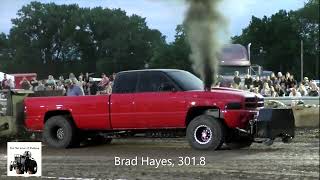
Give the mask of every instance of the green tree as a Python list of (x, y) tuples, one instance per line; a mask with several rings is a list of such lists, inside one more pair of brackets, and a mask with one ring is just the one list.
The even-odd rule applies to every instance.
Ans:
[(240, 36), (236, 36), (232, 38), (233, 42), (245, 45), (252, 42), (252, 62), (261, 65), (266, 69), (274, 71), (291, 72), (295, 74), (299, 79), (300, 75), (300, 41), (304, 40), (304, 49), (305, 75), (315, 79), (319, 76), (319, 72), (316, 69), (316, 63), (320, 61), (317, 56), (319, 53), (319, 48), (318, 44), (319, 40), (319, 0), (310, 0), (304, 7), (296, 11), (292, 11), (288, 12), (281, 10), (270, 17), (265, 16), (261, 19), (253, 16), (248, 27), (244, 28)]
[(192, 67), (190, 59), (189, 61), (190, 48), (188, 43), (186, 39), (186, 33), (185, 33), (183, 25), (178, 25), (176, 28), (176, 33), (174, 42), (171, 43), (158, 48), (157, 50), (154, 54), (153, 59), (152, 57), (151, 67), (156, 68), (170, 68), (181, 69), (186, 70), (192, 72)]
[(125, 11), (118, 9), (111, 9), (98, 7), (93, 9), (85, 8), (81, 8), (74, 4), (70, 5), (57, 5), (53, 3), (45, 4), (38, 2), (33, 2), (21, 8), (18, 12), (18, 17), (12, 20), (13, 26), (9, 35), (10, 48), (14, 50), (13, 60), (9, 68), (11, 72), (36, 72), (42, 76), (46, 76), (50, 73), (54, 75), (67, 74), (70, 72), (78, 73), (87, 71), (100, 73), (105, 72), (109, 73), (123, 70), (144, 68), (145, 63), (150, 62), (153, 53), (158, 46), (165, 44), (165, 37), (157, 30), (150, 29), (146, 24), (146, 19), (136, 15), (127, 16)]
[(1, 33), (0, 36), (0, 71), (4, 71), (5, 72), (9, 70), (9, 67), (8, 67), (12, 62), (13, 52), (11, 48), (10, 47), (9, 40), (7, 36), (3, 33)]

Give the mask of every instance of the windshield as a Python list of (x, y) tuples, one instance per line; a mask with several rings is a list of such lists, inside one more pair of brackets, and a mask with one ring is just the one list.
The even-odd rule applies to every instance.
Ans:
[(223, 61), (237, 60), (240, 59), (247, 59), (246, 49), (242, 46), (237, 44), (233, 44), (222, 48), (221, 53), (219, 53), (219, 59)]
[(204, 88), (203, 82), (200, 79), (194, 75), (186, 71), (169, 71), (171, 72), (167, 72), (167, 73), (178, 85), (180, 87), (185, 91), (196, 90), (203, 90)]
[(249, 73), (249, 67), (247, 66), (220, 66), (219, 71), (219, 75), (226, 76), (233, 76), (235, 73), (235, 71), (239, 71), (239, 75), (245, 75)]

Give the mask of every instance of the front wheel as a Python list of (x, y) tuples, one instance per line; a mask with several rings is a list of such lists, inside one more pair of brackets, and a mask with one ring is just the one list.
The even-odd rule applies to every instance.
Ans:
[(20, 167), (17, 167), (16, 170), (16, 174), (24, 174), (24, 170)]
[(224, 127), (222, 123), (217, 119), (211, 116), (205, 115), (200, 115), (192, 120), (189, 124), (187, 128), (187, 138), (189, 142), (189, 143), (193, 148), (201, 150), (215, 150), (220, 148), (224, 141), (225, 136)]

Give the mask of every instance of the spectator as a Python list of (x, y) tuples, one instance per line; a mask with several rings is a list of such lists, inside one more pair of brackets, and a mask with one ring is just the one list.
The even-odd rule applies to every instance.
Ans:
[(256, 76), (255, 82), (254, 80), (253, 83), (253, 87), (254, 87), (257, 88), (255, 87), (259, 88), (259, 92), (260, 92), (263, 86), (263, 82), (261, 81), (259, 76)]
[(84, 94), (82, 89), (77, 85), (75, 80), (76, 80), (74, 77), (73, 82), (71, 79), (67, 79), (65, 82), (67, 87), (67, 91), (66, 95), (69, 96), (83, 96)]
[(310, 90), (308, 94), (310, 96), (319, 96), (319, 89), (316, 84), (315, 82), (311, 82), (310, 85)]
[(300, 84), (298, 90), (299, 93), (300, 91), (301, 96), (306, 96), (308, 94), (306, 89), (304, 85), (301, 83)]
[(46, 83), (46, 86), (51, 86), (49, 87), (54, 88), (56, 86), (56, 82), (53, 76), (51, 75), (49, 75)]
[(84, 76), (82, 72), (80, 73), (78, 78), (81, 77), (82, 77), (83, 80), (83, 76)]
[(66, 90), (62, 82), (63, 81), (58, 81), (57, 84), (56, 88), (54, 89), (58, 90), (62, 90), (64, 95), (66, 92)]
[(30, 90), (32, 87), (32, 86), (29, 81), (28, 81), (26, 77), (23, 77), (22, 81), (20, 81), (20, 83), (18, 84), (20, 84), (22, 89), (26, 90)]
[(284, 89), (279, 85), (281, 84), (276, 84), (275, 87), (275, 91), (280, 97), (281, 95), (281, 97), (286, 95), (286, 93)]
[(290, 97), (301, 97), (300, 91), (299, 93), (295, 88), (292, 88), (290, 93), (289, 96)]
[(114, 73), (110, 76), (109, 80), (109, 84), (111, 85), (112, 88), (113, 85), (114, 79), (115, 81), (116, 73)]
[(253, 87), (253, 93), (259, 94), (259, 87)]
[(281, 74), (283, 73), (279, 72), (277, 73), (278, 79), (281, 79), (283, 75)]
[(111, 83), (109, 83), (106, 88), (106, 94), (110, 95), (112, 92), (112, 88)]
[(266, 81), (263, 85), (263, 87), (261, 91), (261, 95), (263, 95), (265, 97), (270, 97), (271, 95), (271, 91), (269, 86), (267, 82)]
[(289, 72), (287, 72), (285, 78), (288, 80), (290, 76), (291, 76)]
[(287, 89), (285, 83), (282, 83), (281, 85), (281, 89), (285, 92), (284, 96), (288, 96), (290, 91)]
[(14, 89), (15, 87), (15, 85), (13, 81), (11, 80), (13, 79), (8, 79), (7, 81), (7, 85), (8, 89)]
[(269, 86), (269, 87), (273, 86), (273, 81), (272, 81), (270, 76), (267, 76), (265, 80), (265, 82), (267, 82)]
[(308, 77), (304, 77), (303, 81), (302, 82), (303, 85), (305, 86), (309, 85), (309, 81)]
[(55, 86), (49, 85), (48, 84), (45, 88), (46, 91), (50, 91), (54, 90)]
[(63, 85), (64, 79), (64, 78), (61, 74), (61, 76), (59, 76), (59, 80)]
[(239, 76), (239, 71), (235, 71), (233, 81), (237, 86), (240, 86), (241, 78)]
[(253, 80), (251, 76), (249, 75), (251, 74), (247, 74), (245, 78), (244, 83), (246, 89), (250, 89), (253, 84)]
[(274, 72), (272, 72), (270, 77), (270, 81), (271, 80), (273, 85), (275, 85), (276, 84), (278, 80), (277, 81), (277, 77), (276, 77)]
[(83, 81), (83, 77), (81, 76), (79, 76), (78, 85), (79, 86), (82, 88), (84, 88), (85, 84), (85, 81)]
[(98, 87), (96, 81), (95, 83), (92, 77), (89, 78), (88, 89), (88, 94), (91, 95), (96, 95), (98, 90)]
[(88, 83), (89, 81), (89, 76), (90, 78), (88, 71), (83, 78), (84, 82)]
[(69, 79), (71, 79), (75, 78), (75, 75), (72, 73), (69, 74)]
[(42, 91), (46, 90), (46, 88), (43, 82), (44, 81), (38, 81), (38, 86), (35, 87), (35, 91)]
[(71, 79), (72, 83), (81, 88), (81, 89), (84, 95), (84, 90), (81, 83), (75, 78), (73, 78)]
[(240, 87), (237, 83), (233, 82), (230, 86), (230, 88), (236, 89), (240, 89)]
[(4, 77), (1, 83), (1, 84), (2, 89), (10, 89), (9, 83), (7, 77), (6, 73), (5, 75), (4, 73)]
[(275, 90), (274, 86), (271, 86), (270, 90), (271, 94), (271, 97), (279, 97), (279, 95)]
[(33, 92), (38, 85), (39, 84), (36, 78), (37, 77), (32, 77), (31, 81), (30, 82), (30, 83), (32, 87)]
[(287, 85), (286, 83), (287, 89), (290, 89), (296, 87), (297, 83), (297, 81), (295, 80), (293, 75), (290, 75), (287, 79)]
[(282, 77), (278, 80), (281, 86), (283, 84), (286, 85), (287, 84), (287, 80), (286, 80), (285, 76), (280, 76)]
[(100, 91), (106, 90), (105, 89), (109, 82), (109, 79), (103, 72), (101, 78), (102, 76), (102, 80), (99, 82), (98, 87)]

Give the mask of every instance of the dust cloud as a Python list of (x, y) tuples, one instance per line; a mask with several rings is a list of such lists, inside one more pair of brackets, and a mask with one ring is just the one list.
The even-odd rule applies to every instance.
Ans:
[(217, 80), (218, 69), (219, 63), (217, 56), (223, 45), (227, 43), (228, 40), (225, 39), (227, 32), (228, 22), (219, 11), (218, 8), (222, 0), (187, 0), (188, 6), (184, 23), (185, 25), (187, 36), (191, 49), (190, 58), (192, 62), (194, 71), (199, 74), (204, 82), (205, 89), (209, 90), (213, 84), (215, 84)]

